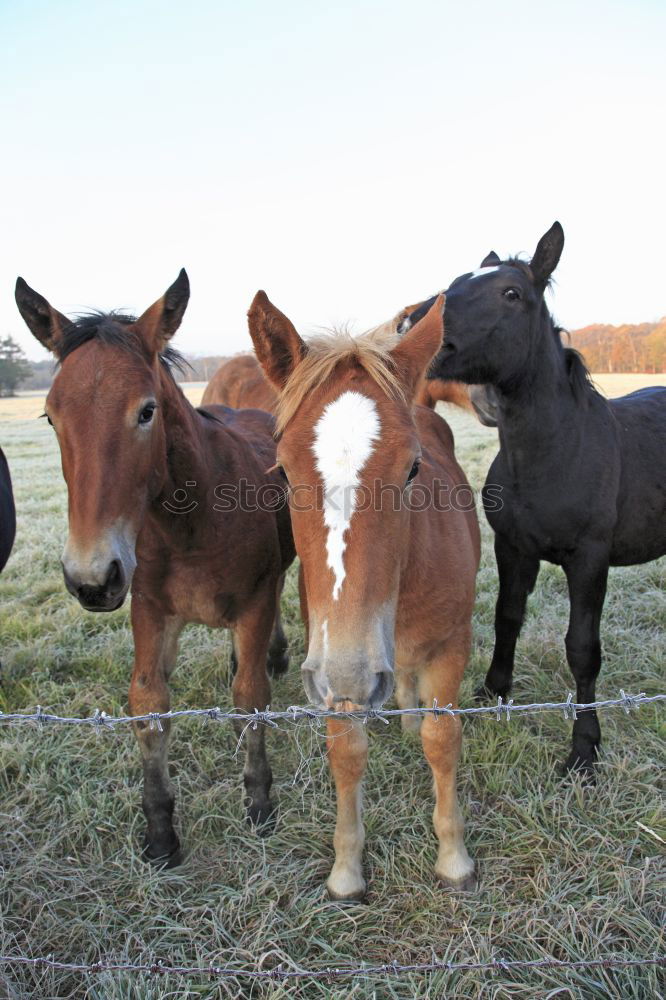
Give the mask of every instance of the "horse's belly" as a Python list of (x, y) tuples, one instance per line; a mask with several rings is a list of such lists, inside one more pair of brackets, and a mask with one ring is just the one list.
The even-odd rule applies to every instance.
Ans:
[(166, 596), (174, 614), (187, 622), (206, 625), (210, 627), (229, 627), (234, 620), (236, 607), (236, 601), (233, 594), (220, 588), (218, 582), (213, 579), (202, 582), (200, 573), (190, 573), (184, 572), (168, 581), (165, 587)]

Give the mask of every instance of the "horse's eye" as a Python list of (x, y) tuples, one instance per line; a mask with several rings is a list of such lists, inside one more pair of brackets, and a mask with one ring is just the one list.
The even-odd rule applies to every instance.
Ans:
[(51, 419), (48, 415), (49, 414), (45, 414), (48, 424), (52, 427), (53, 427), (53, 423)]
[(520, 293), (518, 289), (511, 287), (503, 291), (503, 296), (510, 301), (514, 301), (520, 299)]
[(156, 409), (156, 404), (152, 402), (143, 407), (139, 414), (138, 421), (139, 425), (147, 425), (152, 421), (154, 413)]
[(407, 482), (411, 483), (418, 474), (421, 462), (420, 459), (415, 460), (409, 473)]
[(278, 473), (288, 486), (289, 483), (287, 475), (282, 465), (278, 465), (277, 468)]

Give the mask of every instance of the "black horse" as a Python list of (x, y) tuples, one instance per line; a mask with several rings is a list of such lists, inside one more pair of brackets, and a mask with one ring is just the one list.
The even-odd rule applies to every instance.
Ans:
[[(542, 558), (563, 567), (568, 582), (570, 614), (566, 643), (567, 660), (577, 683), (577, 702), (594, 702), (596, 679), (601, 666), (600, 625), (609, 565), (628, 565), (652, 561), (666, 552), (666, 388), (643, 389), (616, 400), (606, 400), (595, 390), (579, 353), (562, 344), (561, 330), (555, 326), (544, 301), (544, 291), (559, 260), (565, 239), (561, 225), (556, 222), (540, 240), (529, 265), (515, 258), (502, 261), (494, 252), (485, 258), (479, 269), (456, 278), (447, 291), (444, 344), (432, 367), (430, 376), (488, 385), (498, 404), (500, 449), (488, 473), (485, 488), (501, 486), (501, 505), (486, 503), (488, 519), (494, 532), (500, 586), (496, 610), (494, 655), (483, 687), (476, 694), (507, 695), (511, 686), (516, 642), (522, 625), (528, 594), (533, 590)], [(601, 736), (596, 712), (581, 713), (574, 724), (572, 750), (563, 769), (579, 768), (591, 775)]]
[(7, 462), (2, 449), (0, 449), (0, 572), (4, 567), (12, 550), (15, 537), (16, 520), (11, 478)]

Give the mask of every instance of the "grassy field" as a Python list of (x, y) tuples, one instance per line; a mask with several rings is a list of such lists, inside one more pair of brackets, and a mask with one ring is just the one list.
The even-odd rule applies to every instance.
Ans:
[[(171, 754), (177, 797), (177, 823), (188, 856), (181, 869), (159, 875), (140, 861), (137, 847), (142, 833), (138, 754), (130, 733), (0, 728), (0, 954), (20, 953), (89, 961), (104, 957), (271, 967), (279, 962), (314, 967), (346, 962), (428, 962), (433, 955), (453, 962), (552, 957), (649, 956), (666, 951), (663, 932), (666, 871), (663, 844), (638, 824), (666, 839), (662, 778), (666, 746), (665, 710), (649, 706), (629, 717), (619, 710), (602, 715), (604, 742), (596, 788), (556, 777), (555, 766), (566, 755), (571, 725), (554, 714), (499, 723), (487, 718), (466, 721), (459, 784), (469, 850), (479, 863), (479, 892), (460, 897), (441, 890), (431, 877), (435, 858), (430, 775), (417, 742), (402, 737), (399, 725), (373, 724), (366, 792), (368, 903), (343, 906), (327, 901), (322, 887), (331, 864), (334, 805), (320, 734), (306, 727), (267, 734), (281, 812), (275, 834), (263, 840), (249, 833), (242, 818), (240, 766), (230, 726), (186, 721), (176, 724)], [(0, 710), (32, 710), (36, 704), (61, 713), (88, 714), (95, 706), (117, 714), (125, 709), (132, 654), (127, 608), (108, 617), (85, 613), (65, 591), (58, 562), (66, 531), (66, 499), (53, 432), (40, 420), (41, 398), (0, 401), (0, 440), (12, 468), (19, 518), (17, 545), (0, 582)], [(150, 979), (116, 973), (95, 977), (0, 967), (0, 998), (86, 997), (95, 1000), (155, 1000), (166, 997), (433, 998), (659, 998), (666, 994), (656, 969), (466, 973), (324, 983), (300, 980), (289, 984)], [(605, 662), (597, 694), (663, 691), (666, 642), (666, 560), (645, 566), (612, 571), (603, 624)], [(573, 685), (562, 652), (568, 605), (562, 572), (544, 565), (518, 648), (515, 701), (559, 699)], [(226, 634), (192, 626), (185, 632), (173, 685), (173, 707), (230, 705), (227, 676), (229, 644)], [(474, 651), (462, 692), (464, 705), (484, 673), (491, 653), (496, 577), (489, 530), (484, 521), (484, 557), (478, 583)], [(462, 413), (450, 414), (462, 463), (478, 487), (496, 448), (496, 435)], [(304, 702), (299, 673), (303, 642), (293, 570), (284, 596), (293, 668), (274, 688), (274, 707)]]

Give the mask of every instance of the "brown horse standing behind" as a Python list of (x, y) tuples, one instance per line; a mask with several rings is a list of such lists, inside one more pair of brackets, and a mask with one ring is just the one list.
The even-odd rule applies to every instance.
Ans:
[[(263, 374), (256, 357), (252, 354), (240, 354), (222, 363), (210, 380), (204, 391), (201, 405), (220, 404), (236, 408), (256, 408), (274, 413), (277, 406), (277, 393)], [(470, 413), (487, 426), (496, 426), (495, 415), (488, 406), (484, 395), (478, 392), (479, 387), (466, 385), (460, 382), (437, 379), (427, 381), (423, 378), (416, 393), (415, 402), (434, 410), (438, 402), (450, 403)], [(384, 339), (387, 344), (407, 331), (412, 324), (411, 316), (423, 310), (423, 302), (402, 310), (392, 319), (369, 331), (363, 336)]]
[(260, 409), (270, 413), (274, 413), (277, 396), (273, 388), (265, 378), (255, 356), (251, 354), (241, 354), (223, 362), (213, 375), (207, 385), (202, 396), (201, 405), (206, 407), (213, 404), (225, 405), (236, 409), (253, 408)]
[[(453, 439), (447, 424), (434, 412), (412, 404), (425, 370), (442, 343), (442, 299), (390, 352), (373, 337), (357, 338), (333, 334), (304, 342), (288, 319), (259, 291), (249, 313), (250, 332), (263, 369), (280, 394), (278, 409), (278, 461), (289, 483), (294, 537), (302, 568), (301, 599), (308, 630), (308, 651), (302, 667), (306, 695), (319, 707), (378, 708), (391, 696), (395, 674), (399, 706), (457, 705), (459, 687), (470, 649), (474, 586), (480, 548), (478, 524), (469, 491), (465, 510), (452, 499), (455, 486), (470, 490), (454, 456)], [(360, 720), (328, 719), (329, 760), (337, 790), (336, 859), (327, 884), (334, 898), (359, 898), (366, 892), (361, 863), (364, 835), (361, 813), (361, 782), (367, 760), (367, 728)], [(434, 826), (440, 843), (435, 873), (450, 886), (467, 887), (473, 882), (473, 864), (463, 844), (463, 823), (456, 798), (456, 771), (461, 743), (460, 718), (426, 716), (421, 726), (422, 744), (435, 780)], [(406, 728), (412, 728), (416, 717), (402, 717)]]
[[(275, 462), (272, 418), (256, 411), (238, 412), (212, 407), (209, 413), (193, 409), (171, 375), (169, 341), (179, 326), (189, 298), (189, 281), (183, 270), (177, 280), (139, 319), (118, 314), (96, 314), (71, 323), (20, 278), (15, 292), (20, 312), (36, 338), (56, 356), (61, 366), (46, 400), (46, 413), (57, 434), (69, 496), (69, 532), (62, 560), (66, 586), (88, 611), (113, 611), (121, 606), (132, 583), (131, 618), (136, 656), (128, 700), (133, 716), (170, 709), (168, 679), (176, 663), (178, 637), (186, 622), (231, 628), (238, 667), (233, 683), (234, 704), (246, 710), (264, 709), (271, 700), (266, 665), (284, 668), (284, 638), (278, 630), (271, 639), (281, 578), (294, 556), (287, 505), (273, 513), (257, 501), (253, 489), (272, 487), (273, 498), (285, 488), (278, 478), (264, 471)], [(180, 863), (180, 846), (172, 822), (174, 799), (169, 777), (167, 754), (170, 725), (166, 720), (160, 730), (140, 721), (134, 728), (143, 759), (144, 784), (143, 807), (147, 822), (144, 856), (150, 861), (170, 867)], [(272, 779), (261, 728), (246, 731), (245, 783), (249, 818), (257, 824), (267, 820), (272, 810), (269, 794)]]

